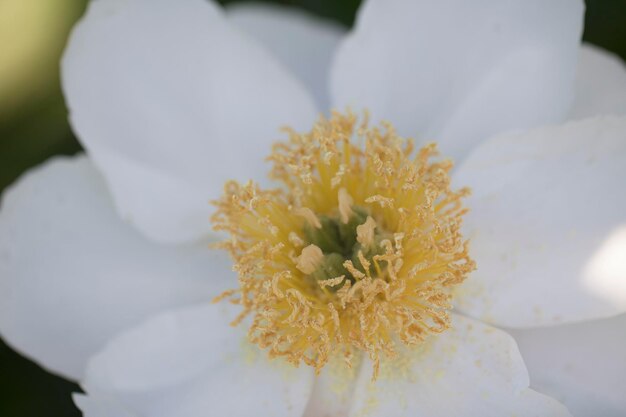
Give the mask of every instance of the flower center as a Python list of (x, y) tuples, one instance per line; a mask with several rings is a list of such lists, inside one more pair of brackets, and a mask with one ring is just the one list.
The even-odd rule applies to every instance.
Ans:
[(367, 116), (359, 126), (356, 115), (334, 113), (330, 119), (321, 119), (308, 134), (299, 134), (288, 129), (289, 141), (275, 145), (269, 160), (273, 162), (271, 177), (283, 184), (281, 188), (265, 190), (251, 182), (244, 185), (228, 182), (213, 219), (215, 230), (227, 231), (231, 238), (220, 245), (231, 253), (239, 276), (239, 288), (225, 293), (217, 299), (230, 298), (244, 308), (235, 325), (249, 315), (253, 316), (249, 336), (252, 342), (269, 351), (270, 357), (282, 356), (297, 365), (303, 362), (319, 370), (335, 355), (342, 355), (349, 364), (356, 353), (366, 352), (374, 363), (374, 379), (382, 356), (395, 357), (398, 343), (410, 346), (420, 345), (430, 334), (442, 332), (449, 327), (450, 293), (452, 287), (462, 282), (475, 265), (468, 255), (468, 244), (460, 235), (461, 218), (465, 211), (460, 202), (469, 190), (450, 191), (450, 161), (431, 161), (438, 153), (432, 143), (413, 154), (412, 142), (399, 137), (390, 124), (368, 128)]
[[(376, 223), (366, 209), (350, 205), (352, 200), (343, 187), (339, 192), (339, 199), (338, 215), (334, 216), (322, 215), (318, 217), (311, 210), (306, 210), (302, 213), (308, 219), (302, 232), (306, 246), (298, 258), (296, 266), (304, 275), (306, 279), (312, 279), (314, 283), (327, 287), (334, 291), (338, 290), (345, 284), (345, 280), (350, 281), (352, 285), (357, 283), (355, 275), (367, 274), (372, 263), (380, 265), (374, 256), (383, 254), (380, 245), (382, 243), (384, 234), (376, 230)], [(331, 279), (335, 279), (338, 283), (330, 286)]]

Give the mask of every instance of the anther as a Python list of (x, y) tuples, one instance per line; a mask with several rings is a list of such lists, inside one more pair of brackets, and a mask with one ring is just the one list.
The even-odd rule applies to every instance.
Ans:
[(301, 271), (306, 274), (310, 274), (314, 273), (323, 262), (324, 258), (323, 252), (320, 248), (313, 244), (311, 244), (303, 249), (300, 256), (297, 259), (297, 263), (296, 267)]
[(341, 188), (338, 193), (338, 205), (340, 217), (342, 223), (347, 224), (351, 216), (352, 218), (353, 210), (352, 212), (353, 199), (348, 193), (345, 188)]

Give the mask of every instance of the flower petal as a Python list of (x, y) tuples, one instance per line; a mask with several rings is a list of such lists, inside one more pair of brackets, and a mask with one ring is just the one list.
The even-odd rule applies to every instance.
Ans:
[(411, 416), (429, 417), (466, 416), (498, 417), (508, 415), (556, 417), (569, 415), (565, 407), (553, 399), (529, 389), (528, 375), (514, 340), (503, 331), (461, 316), (455, 316), (453, 328), (431, 339), (421, 350), (408, 350), (403, 352), (405, 356), (403, 360), (387, 369), (381, 369), (381, 377), (373, 385), (370, 381), (371, 373), (362, 368), (356, 387), (355, 400), (350, 416), (390, 417)]
[(582, 417), (589, 416), (618, 417), (626, 414), (626, 377), (626, 362), (624, 354), (626, 350), (626, 314), (614, 318), (538, 329), (513, 330), (512, 333), (517, 341), (529, 371), (533, 387), (562, 401), (574, 415)]
[(159, 311), (204, 300), (208, 301), (236, 280), (225, 255), (207, 248), (205, 244), (182, 246), (161, 246), (151, 242), (120, 220), (116, 213), (101, 177), (86, 157), (57, 159), (28, 173), (4, 194), (0, 216), (0, 328), (3, 338), (15, 348), (52, 370), (75, 379), (82, 377), (86, 360), (116, 333)]
[(358, 367), (347, 368), (341, 357), (327, 364), (316, 377), (309, 400), (303, 417), (336, 417), (348, 415), (353, 398)]
[(74, 394), (73, 398), (76, 405), (81, 410), (84, 417), (137, 417), (124, 408), (123, 406), (108, 398), (99, 398), (95, 399), (91, 397), (81, 394)]
[(207, 202), (220, 194), (224, 181), (233, 178), (244, 181), (265, 172), (264, 156), (270, 152), (270, 144), (279, 134), (279, 128), (286, 124), (306, 129), (317, 116), (313, 101), (302, 85), (262, 48), (229, 24), (218, 7), (206, 0), (111, 0), (90, 2), (86, 15), (73, 31), (62, 65), (64, 91), (70, 108), (72, 125), (98, 167), (104, 174), (120, 214), (151, 238), (166, 242), (199, 239), (210, 231), (209, 216), (212, 209)]
[(371, 0), (361, 9), (355, 30), (339, 48), (332, 74), (332, 98), (335, 106), (368, 107), (374, 119), (390, 120), (402, 135), (438, 140), (445, 155), (461, 158), (473, 145), (495, 133), (514, 128), (530, 127), (561, 120), (566, 114), (570, 104), (584, 9), (582, 0), (560, 0), (547, 2), (540, 0), (485, 0), (468, 2), (463, 0)]
[[(180, 417), (231, 416), (301, 416), (309, 397), (313, 381), (312, 367), (297, 368), (278, 362), (270, 362), (264, 352), (259, 352), (245, 342), (245, 335), (241, 328), (233, 328), (228, 323), (237, 316), (230, 305), (205, 305), (160, 315), (112, 340), (103, 351), (92, 358), (88, 367), (87, 376), (83, 385), (90, 399), (90, 407), (106, 407), (109, 402), (115, 404), (130, 414), (151, 417), (173, 416)], [(99, 416), (85, 408), (86, 417)], [(79, 400), (78, 405), (82, 407), (85, 400)]]
[(575, 89), (575, 99), (570, 114), (570, 118), (577, 119), (607, 114), (621, 115), (626, 114), (626, 65), (618, 56), (590, 44), (584, 44), (580, 50)]
[(274, 56), (305, 84), (314, 96), (320, 110), (325, 112), (329, 107), (329, 101), (328, 82), (330, 66), (336, 46), (345, 34), (344, 28), (330, 21), (322, 19), (300, 10), (283, 6), (249, 3), (236, 3), (226, 9), (226, 16), (234, 25), (258, 41), (262, 42)]
[(470, 211), (465, 220), (466, 235), (471, 241), (470, 253), (476, 261), (478, 269), (460, 288), (456, 298), (458, 308), (471, 315), (496, 324), (511, 327), (540, 326), (612, 316), (626, 311), (626, 197), (623, 183), (626, 173), (626, 118), (606, 117), (585, 120), (523, 133), (500, 136), (486, 142), (476, 149), (454, 174), (455, 183), (471, 186), (474, 192), (467, 202)]

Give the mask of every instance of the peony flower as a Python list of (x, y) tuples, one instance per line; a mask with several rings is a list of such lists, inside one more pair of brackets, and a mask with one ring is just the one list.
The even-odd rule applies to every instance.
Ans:
[[(621, 415), (625, 412), (626, 240), (626, 140), (626, 72), (617, 58), (580, 42), (583, 4), (574, 0), (537, 1), (370, 0), (361, 7), (355, 28), (347, 35), (337, 27), (294, 11), (261, 6), (242, 6), (224, 10), (204, 0), (96, 0), (74, 30), (63, 63), (63, 82), (74, 128), (86, 150), (86, 156), (55, 159), (26, 174), (4, 195), (0, 215), (0, 332), (10, 345), (55, 373), (80, 381), (86, 393), (75, 398), (85, 416), (387, 416), (505, 416)], [(456, 278), (420, 294), (431, 304), (419, 314), (432, 313), (424, 340), (416, 328), (404, 329), (411, 337), (394, 344), (397, 355), (385, 355), (386, 343), (374, 348), (387, 329), (379, 326), (364, 339), (357, 336), (366, 326), (352, 317), (342, 322), (347, 335), (354, 330), (352, 368), (304, 355), (282, 355), (299, 367), (268, 359), (268, 351), (280, 357), (275, 345), (257, 349), (245, 336), (247, 324), (261, 346), (277, 334), (288, 335), (295, 327), (263, 329), (256, 320), (231, 327), (242, 306), (211, 302), (214, 296), (238, 285), (227, 254), (206, 248), (225, 237), (211, 230), (212, 205), (228, 179), (262, 181), (260, 188), (229, 185), (215, 215), (217, 228), (249, 240), (255, 229), (239, 213), (277, 202), (263, 179), (271, 144), (281, 137), (279, 126), (293, 126), (291, 145), (279, 145), (273, 156), (276, 177), (288, 182), (314, 158), (324, 162), (324, 141), (342, 143), (341, 116), (321, 120), (307, 137), (319, 115), (347, 107), (370, 110), (373, 127), (387, 119), (397, 130), (369, 130), (378, 149), (390, 158), (390, 184), (402, 177), (411, 157), (394, 144), (415, 136), (420, 147), (435, 139), (443, 155), (455, 158), (457, 166), (417, 159), (415, 184), (429, 183), (438, 194), (425, 208), (432, 225), (440, 222), (450, 250), (439, 266)], [(327, 256), (315, 234), (325, 206), (337, 228), (359, 218), (348, 235), (365, 248), (398, 232), (399, 210), (387, 224), (374, 213), (377, 201), (358, 194), (362, 188), (382, 190), (377, 202), (403, 194), (369, 176), (352, 176), (350, 185), (341, 178), (332, 192), (316, 192), (318, 212), (302, 204), (299, 224), (288, 210), (282, 219), (297, 224), (292, 244), (303, 249), (289, 261), (306, 277), (317, 275)], [(227, 240), (241, 276), (264, 263), (244, 258), (233, 240)], [(314, 321), (302, 340), (289, 339), (295, 353), (319, 346)], [(262, 288), (243, 305), (254, 315), (272, 308)], [(280, 217), (259, 217), (261, 244)], [(346, 280), (327, 283), (328, 297), (337, 297)], [(375, 251), (354, 267), (361, 272), (383, 252)], [(419, 274), (420, 256), (401, 255)], [(310, 224), (309, 242), (297, 242), (304, 225)], [(361, 154), (363, 165), (379, 154), (367, 151)], [(440, 197), (451, 205), (445, 210), (434, 206)], [(426, 145), (421, 155), (432, 156), (433, 148)], [(388, 321), (388, 329), (397, 330), (399, 321)], [(236, 208), (236, 198), (253, 204)], [(447, 313), (449, 294), (456, 311)], [(331, 151), (329, 161), (347, 154)], [(302, 184), (289, 189), (296, 199)], [(471, 197), (457, 190), (471, 186)], [(335, 277), (327, 272), (319, 282)]]

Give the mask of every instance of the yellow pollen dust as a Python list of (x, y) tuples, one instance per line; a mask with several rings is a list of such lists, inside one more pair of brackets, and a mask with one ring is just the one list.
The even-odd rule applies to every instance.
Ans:
[(214, 229), (227, 232), (231, 237), (218, 246), (231, 252), (239, 278), (239, 288), (225, 293), (216, 300), (227, 298), (244, 308), (234, 325), (251, 315), (250, 340), (269, 352), (270, 357), (283, 357), (295, 365), (305, 363), (319, 371), (333, 357), (341, 355), (348, 364), (360, 352), (367, 354), (374, 363), (373, 379), (377, 376), (381, 357), (396, 357), (398, 345), (417, 346), (430, 335), (442, 332), (450, 327), (451, 289), (463, 281), (475, 267), (468, 254), (468, 243), (460, 233), (462, 215), (466, 212), (460, 200), (469, 193), (468, 189), (451, 191), (449, 173), (453, 164), (447, 160), (434, 160), (437, 155), (436, 145), (430, 144), (415, 152), (411, 141), (399, 137), (389, 123), (370, 128), (366, 116), (360, 124), (356, 115), (335, 113), (329, 119), (321, 118), (308, 133), (300, 134), (288, 129), (289, 141), (275, 144), (269, 160), (274, 164), (270, 176), (281, 184), (280, 188), (265, 190), (252, 182), (245, 184), (228, 182), (213, 219)]

